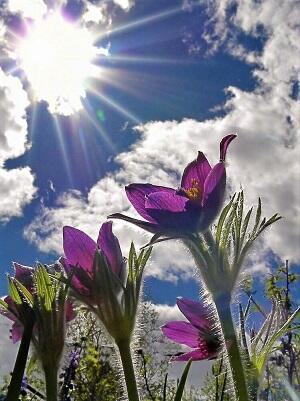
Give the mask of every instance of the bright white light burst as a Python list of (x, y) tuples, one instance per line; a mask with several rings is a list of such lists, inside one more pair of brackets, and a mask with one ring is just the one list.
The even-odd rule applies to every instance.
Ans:
[(18, 57), (20, 62), (20, 66), (25, 73), (33, 91), (35, 99), (38, 101), (45, 100), (49, 105), (49, 112), (67, 115), (72, 114), (82, 108), (81, 98), (86, 96), (85, 90), (88, 78), (94, 75), (94, 71), (97, 67), (91, 63), (99, 53), (99, 49), (94, 46), (92, 34), (85, 28), (78, 27), (67, 21), (57, 12), (50, 14), (44, 19), (39, 20), (29, 27), (26, 36), (21, 39), (18, 48)]

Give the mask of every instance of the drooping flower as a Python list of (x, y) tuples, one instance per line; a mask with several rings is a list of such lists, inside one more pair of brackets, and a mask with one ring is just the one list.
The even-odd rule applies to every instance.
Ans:
[(227, 149), (230, 143), (237, 135), (232, 134), (223, 138), (220, 144), (220, 161), (212, 168), (205, 156), (202, 152), (198, 152), (197, 159), (188, 164), (183, 173), (180, 188), (176, 190), (172, 188), (148, 184), (132, 183), (125, 188), (128, 199), (136, 210), (146, 221), (135, 219), (119, 213), (110, 215), (109, 218), (117, 218), (125, 220), (134, 224), (146, 230), (156, 234), (178, 235), (180, 233), (184, 234), (194, 232), (205, 231), (217, 215), (222, 205), (225, 191), (226, 179), (225, 160)]
[(61, 262), (67, 273), (73, 272), (72, 286), (79, 294), (92, 297), (93, 288), (94, 270), (94, 260), (96, 251), (99, 250), (104, 256), (108, 266), (122, 284), (126, 275), (125, 262), (122, 255), (118, 239), (112, 232), (112, 222), (106, 222), (100, 227), (97, 243), (82, 231), (73, 227), (67, 226), (63, 227), (63, 244), (65, 257), (61, 258)]
[(177, 298), (177, 304), (180, 310), (188, 320), (190, 322), (182, 321), (172, 321), (166, 324), (161, 328), (164, 335), (175, 342), (186, 345), (194, 350), (183, 354), (172, 358), (172, 360), (179, 361), (198, 360), (211, 359), (217, 356), (220, 349), (221, 342), (214, 330), (214, 323), (207, 310), (202, 303), (182, 298)]

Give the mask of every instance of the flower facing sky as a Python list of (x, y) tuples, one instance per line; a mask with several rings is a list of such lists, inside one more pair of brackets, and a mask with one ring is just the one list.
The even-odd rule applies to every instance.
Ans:
[(220, 341), (218, 337), (214, 332), (214, 321), (209, 315), (208, 310), (204, 307), (202, 303), (187, 299), (179, 298), (177, 300), (177, 305), (180, 310), (189, 321), (172, 321), (166, 324), (161, 328), (164, 335), (173, 341), (188, 346), (194, 350), (172, 358), (176, 361), (201, 360), (214, 358), (218, 354), (220, 347)]
[(148, 184), (131, 184), (126, 187), (126, 193), (129, 200), (136, 210), (146, 221), (142, 221), (120, 214), (113, 214), (108, 217), (122, 219), (130, 222), (153, 233), (164, 233), (173, 235), (184, 234), (206, 230), (216, 217), (222, 205), (225, 191), (226, 179), (225, 161), (227, 149), (230, 143), (237, 135), (231, 134), (222, 139), (220, 146), (220, 161), (212, 168), (203, 153), (199, 151), (197, 159), (188, 164), (183, 173), (180, 188), (176, 190), (172, 188)]

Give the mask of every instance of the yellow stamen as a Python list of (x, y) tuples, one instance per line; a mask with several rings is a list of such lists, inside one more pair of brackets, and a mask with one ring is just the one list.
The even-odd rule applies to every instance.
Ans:
[(202, 195), (202, 189), (198, 180), (194, 179), (193, 178), (191, 184), (193, 185), (188, 189), (184, 191), (186, 195), (190, 200), (197, 201), (201, 201)]

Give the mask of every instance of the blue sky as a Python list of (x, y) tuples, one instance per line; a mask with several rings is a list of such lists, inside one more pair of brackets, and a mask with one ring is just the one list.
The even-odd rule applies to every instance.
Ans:
[[(261, 195), (268, 215), (276, 211), (285, 216), (285, 221), (268, 233), (259, 250), (251, 254), (252, 268), (262, 278), (273, 263), (269, 253), (293, 260), (296, 269), (300, 259), (297, 244), (299, 240), (299, 184), (297, 154), (299, 147), (297, 132), (299, 128), (299, 102), (295, 84), (299, 78), (299, 62), (296, 58), (298, 44), (295, 38), (296, 24), (290, 2), (272, 16), (270, 12), (276, 5), (276, 0), (267, 0), (264, 5), (239, 0), (235, 7), (230, 0), (209, 2), (122, 0), (94, 2), (78, 1), (60, 2), (64, 15), (79, 26), (94, 33), (107, 32), (96, 42), (96, 47), (109, 49), (109, 55), (97, 57), (95, 63), (113, 77), (111, 82), (95, 78), (88, 81), (100, 95), (86, 91), (82, 109), (70, 115), (53, 112), (47, 99), (37, 101), (34, 88), (16, 55), (16, 43), (10, 40), (9, 29), (19, 33), (23, 23), (45, 18), (59, 3), (35, 0), (30, 8), (20, 0), (2, 1), (3, 21), (0, 37), (5, 56), (1, 58), (0, 99), (4, 122), (0, 127), (0, 159), (3, 178), (0, 235), (1, 246), (0, 253), (0, 295), (6, 292), (5, 272), (10, 271), (11, 260), (32, 266), (37, 260), (47, 263), (55, 260), (62, 252), (62, 225), (69, 224), (85, 230), (93, 237), (108, 213), (127, 210), (129, 206), (123, 192), (124, 185), (133, 181), (149, 182), (178, 186), (180, 174), (187, 162), (195, 158), (198, 150), (203, 150), (213, 162), (217, 161), (219, 138), (230, 132), (237, 132), (239, 137), (230, 150), (228, 159), (229, 193), (244, 187), (250, 205)], [(196, 297), (198, 290), (193, 275), (193, 265), (180, 245), (175, 242), (165, 247), (159, 245), (149, 270), (145, 288), (146, 296), (157, 303), (173, 305), (177, 295)], [(148, 238), (139, 231), (120, 223), (114, 223), (125, 252), (131, 238), (143, 245)], [(11, 130), (18, 141), (8, 142)], [(119, 106), (108, 104), (107, 99)], [(10, 70), (16, 64), (18, 69)], [(279, 22), (284, 28), (278, 29)]]

